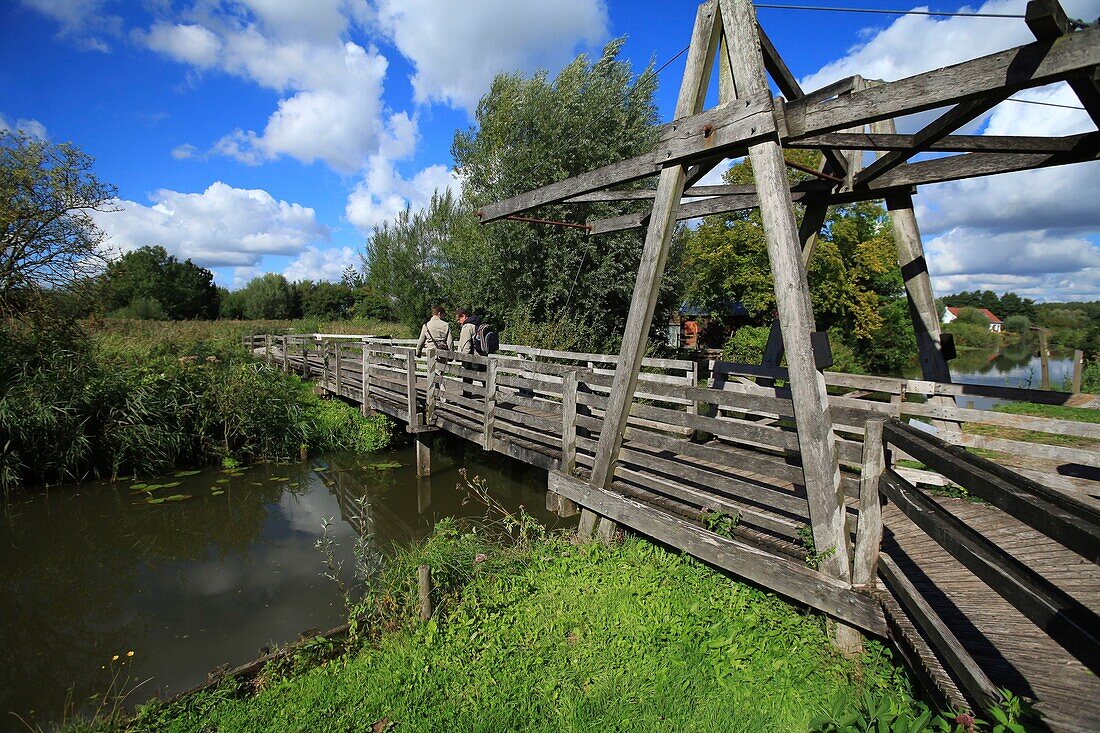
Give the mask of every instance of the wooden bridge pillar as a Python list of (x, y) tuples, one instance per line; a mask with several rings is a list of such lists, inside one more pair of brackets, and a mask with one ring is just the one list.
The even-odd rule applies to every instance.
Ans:
[[(809, 335), (816, 330), (809, 294), (808, 282), (780, 143), (775, 139), (748, 147), (753, 168), (773, 278), (791, 389), (812, 529), (817, 553), (828, 553), (819, 565), (822, 572), (843, 581), (850, 581), (849, 553), (836, 442), (823, 373), (816, 367)], [(751, 0), (721, 0), (723, 23), (730, 50), (730, 60), (738, 97), (768, 90), (755, 15)]]
[[(682, 164), (661, 169), (622, 344), (604, 417), (604, 424), (599, 438), (591, 480), (593, 487), (608, 488), (611, 484), (647, 342), (653, 314), (677, 218), (677, 211), (686, 181), (686, 171)], [(686, 67), (675, 111), (676, 119), (699, 113), (702, 109), (721, 29), (717, 21), (718, 1), (712, 0), (699, 6), (687, 58)]]
[(431, 447), (433, 431), (417, 432), (415, 439), (416, 447), (416, 468), (417, 476), (423, 478), (429, 477), (431, 473)]

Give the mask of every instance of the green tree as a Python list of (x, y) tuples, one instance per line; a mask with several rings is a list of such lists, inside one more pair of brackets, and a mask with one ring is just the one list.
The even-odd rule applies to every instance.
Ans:
[(124, 308), (137, 300), (158, 301), (168, 318), (175, 320), (196, 319), (212, 319), (218, 316), (218, 292), (211, 272), (194, 264), (190, 259), (181, 262), (160, 246), (147, 246), (127, 253), (109, 265), (101, 278), (101, 301), (106, 310), (113, 311)]
[(32, 138), (20, 132), (0, 131), (0, 314), (19, 314), (43, 307), (42, 293), (50, 289), (63, 289), (83, 278), (105, 261), (101, 247), (106, 237), (94, 222), (93, 212), (114, 211), (115, 187), (100, 180), (93, 171), (94, 159), (70, 143), (57, 144)]
[(253, 278), (240, 292), (244, 318), (251, 320), (279, 320), (291, 318), (294, 300), (291, 286), (283, 275), (275, 273), (269, 273)]
[[(463, 182), (463, 204), (469, 213), (495, 201), (651, 150), (656, 140), (655, 74), (648, 70), (635, 79), (628, 63), (618, 58), (623, 39), (610, 42), (594, 63), (581, 54), (552, 80), (543, 71), (528, 79), (517, 75), (499, 75), (477, 107), (475, 126), (455, 134), (451, 153)], [(644, 232), (637, 230), (588, 237), (583, 230), (531, 223), (497, 222), (480, 229), (462, 224), (462, 238), (457, 239), (439, 268), (450, 301), (496, 318), (502, 326), (525, 320), (551, 325), (551, 333), (569, 331), (579, 322), (593, 327), (588, 349), (615, 349), (624, 326), (639, 263)], [(632, 210), (629, 205), (594, 204), (546, 206), (532, 214), (538, 218), (580, 223)], [(667, 278), (655, 322), (659, 325), (677, 299), (675, 277)], [(667, 270), (676, 275), (675, 254)]]
[(293, 287), (300, 303), (300, 312), (302, 317), (339, 320), (348, 318), (355, 303), (355, 295), (352, 289), (343, 283), (333, 283), (325, 281), (316, 282), (307, 280), (294, 283)]

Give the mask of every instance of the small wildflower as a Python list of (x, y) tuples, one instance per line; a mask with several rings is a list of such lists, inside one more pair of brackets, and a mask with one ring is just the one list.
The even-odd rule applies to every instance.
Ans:
[(116, 654), (112, 656), (112, 662), (117, 661), (119, 658), (119, 656), (120, 655)]
[(475, 556), (474, 561), (476, 563), (481, 563), (487, 560), (487, 555), (483, 553), (479, 553)]
[(972, 715), (963, 713), (956, 716), (955, 721), (958, 725), (962, 726), (967, 733), (973, 733), (974, 729), (975, 717)]
[(133, 650), (131, 650), (127, 652), (126, 656), (129, 657), (133, 657), (135, 653)]

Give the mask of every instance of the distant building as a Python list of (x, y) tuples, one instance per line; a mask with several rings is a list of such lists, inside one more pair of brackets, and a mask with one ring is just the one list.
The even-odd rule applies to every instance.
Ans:
[[(1003, 331), (1003, 321), (986, 308), (975, 308), (986, 317), (989, 322), (989, 331), (998, 333)], [(961, 309), (957, 307), (947, 307), (945, 310), (942, 323), (946, 324), (950, 323), (957, 319)]]
[(730, 334), (721, 321), (732, 321), (748, 317), (748, 312), (741, 303), (719, 303), (718, 314), (723, 318), (715, 318), (711, 311), (686, 302), (671, 316), (667, 327), (669, 345), (674, 348), (691, 349), (701, 349), (709, 346), (721, 347)]

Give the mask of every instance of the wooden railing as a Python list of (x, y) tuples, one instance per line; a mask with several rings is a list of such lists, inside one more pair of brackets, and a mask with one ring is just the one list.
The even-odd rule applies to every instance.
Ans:
[[(892, 468), (885, 467), (877, 484), (882, 496), (945, 551), (1094, 673), (1100, 670), (1100, 616), (1032, 567), (968, 524), (932, 496), (910, 482)], [(1038, 483), (892, 418), (883, 427), (883, 448), (905, 451), (977, 497), (1093, 564), (1100, 562), (1100, 509)], [(973, 699), (986, 708), (1001, 700), (997, 688), (943, 619), (893, 560), (884, 556), (878, 559), (878, 571), (887, 587)]]

